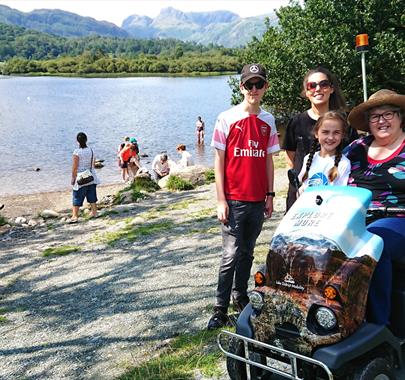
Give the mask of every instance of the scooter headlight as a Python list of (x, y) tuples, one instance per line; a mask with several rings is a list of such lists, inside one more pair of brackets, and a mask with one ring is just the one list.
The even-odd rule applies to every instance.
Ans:
[(316, 310), (315, 314), (315, 318), (317, 322), (322, 328), (326, 330), (330, 330), (334, 328), (336, 326), (337, 322), (336, 316), (332, 310), (326, 307), (320, 307)]
[(252, 308), (256, 311), (261, 311), (263, 307), (264, 303), (264, 298), (262, 293), (257, 291), (253, 291), (249, 293), (249, 298)]

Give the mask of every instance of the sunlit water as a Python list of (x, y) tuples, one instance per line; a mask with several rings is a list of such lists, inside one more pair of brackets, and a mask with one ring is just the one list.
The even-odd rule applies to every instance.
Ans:
[[(165, 149), (174, 160), (180, 159), (174, 148), (177, 144), (184, 143), (192, 154), (196, 163), (213, 166), (213, 151), (210, 145), (213, 127), (218, 113), (230, 107), (231, 90), (227, 84), (229, 77), (190, 78), (169, 78), (165, 77), (97, 79), (38, 77), (1, 77), (0, 82), (0, 195), (31, 193), (66, 189), (70, 188), (72, 153), (77, 146), (75, 138), (78, 132), (83, 131), (88, 135), (89, 143), (96, 153), (96, 158), (104, 159), (105, 167), (97, 171), (102, 183), (112, 183), (121, 181), (116, 159), (117, 147), (125, 135), (137, 137), (142, 152), (149, 156), (142, 161), (149, 168), (154, 155)], [(195, 120), (200, 114), (206, 123), (206, 143), (203, 147), (196, 145), (195, 130)]]

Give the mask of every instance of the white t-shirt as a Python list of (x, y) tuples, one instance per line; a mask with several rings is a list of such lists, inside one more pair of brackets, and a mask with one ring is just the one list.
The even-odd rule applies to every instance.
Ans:
[[(97, 176), (91, 161), (92, 155), (92, 149), (88, 147), (84, 148), (78, 148), (74, 150), (73, 155), (79, 157), (78, 169), (77, 171), (78, 173), (82, 172), (86, 170), (90, 170), (90, 167), (94, 178), (94, 180), (91, 184), (99, 184), (100, 182)], [(73, 186), (73, 190), (77, 190), (81, 187), (79, 186), (76, 181)], [(95, 157), (94, 149), (93, 152), (93, 161)]]
[(177, 163), (179, 167), (185, 167), (194, 165), (193, 160), (191, 154), (187, 151), (182, 151), (181, 154), (182, 155), (181, 159)]
[(162, 173), (164, 174), (169, 172), (169, 165), (168, 160), (162, 164), (160, 154), (158, 155), (156, 155), (152, 163), (152, 170), (158, 170)]
[[(342, 155), (338, 165), (338, 175), (332, 183), (329, 183), (328, 176), (329, 171), (334, 165), (335, 156), (329, 157), (320, 157), (319, 151), (314, 154), (311, 166), (308, 175), (307, 179), (303, 182), (303, 190), (309, 186), (329, 185), (342, 186), (347, 185), (348, 180), (351, 169), (351, 165), (349, 160), (346, 156)], [(306, 170), (306, 165), (308, 160), (309, 154), (304, 157), (303, 165), (300, 173), (298, 177), (301, 182)]]

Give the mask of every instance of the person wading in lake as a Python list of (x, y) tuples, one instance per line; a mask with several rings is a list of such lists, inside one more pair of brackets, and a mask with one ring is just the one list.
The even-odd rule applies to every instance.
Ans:
[(261, 109), (260, 104), (268, 85), (265, 68), (258, 64), (247, 64), (242, 69), (239, 88), (244, 97), (242, 103), (220, 114), (217, 119), (211, 144), (215, 149), (215, 175), (218, 205), (217, 206), (217, 216), (221, 224), (224, 249), (220, 265), (214, 312), (208, 323), (207, 329), (220, 328), (228, 323), (227, 313), (231, 296), (237, 310), (241, 311), (248, 302), (247, 289), (253, 258), (253, 252), (256, 240), (261, 231), (265, 215), (271, 217), (273, 210), (273, 189), (274, 177), (273, 154), (279, 151), (279, 144), (274, 118), (271, 114)]
[[(80, 208), (83, 204), (85, 198), (86, 198), (91, 207), (91, 217), (97, 217), (97, 204), (96, 206), (97, 198), (96, 187), (99, 182), (94, 169), (95, 156), (93, 150), (87, 146), (87, 137), (85, 133), (82, 132), (78, 133), (76, 138), (80, 148), (74, 150), (73, 157), (71, 183), (73, 190), (73, 198), (72, 217), (69, 222), (72, 223), (77, 223), (79, 216), (79, 212)], [(94, 180), (91, 182), (81, 186), (77, 183), (77, 174), (87, 170), (90, 170)]]
[(197, 144), (204, 144), (205, 125), (204, 121), (202, 120), (201, 116), (198, 116), (195, 126), (196, 126), (196, 132), (197, 140)]

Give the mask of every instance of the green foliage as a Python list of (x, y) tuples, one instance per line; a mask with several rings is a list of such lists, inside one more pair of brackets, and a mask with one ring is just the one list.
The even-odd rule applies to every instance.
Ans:
[(43, 251), (43, 255), (44, 257), (53, 256), (61, 256), (80, 251), (81, 249), (80, 247), (76, 246), (62, 246), (58, 247), (53, 247), (47, 248)]
[(167, 186), (169, 190), (180, 190), (178, 191), (190, 190), (194, 189), (194, 187), (189, 181), (185, 180), (180, 177), (174, 175), (170, 175), (167, 182)]
[(236, 50), (215, 46), (205, 47), (195, 43), (171, 39), (140, 40), (128, 38), (119, 38), (92, 36), (77, 38), (64, 38), (0, 23), (0, 61), (6, 61), (2, 68), (3, 74), (25, 74), (30, 73), (52, 75), (85, 75), (106, 73), (112, 75), (142, 73), (166, 73), (171, 74), (201, 72), (216, 72), (221, 73), (238, 71), (239, 65)]
[[(369, 34), (370, 50), (366, 55), (368, 95), (382, 88), (389, 88), (405, 94), (405, 66), (404, 62), (405, 50), (405, 36), (403, 2), (399, 0), (343, 0), (339, 1), (323, 0), (307, 0), (302, 3), (297, 1), (290, 1), (290, 6), (282, 7), (277, 13), (280, 24), (276, 27), (270, 27), (261, 39), (254, 39), (241, 54), (242, 62), (260, 62), (267, 68), (270, 87), (265, 96), (264, 101), (277, 116), (287, 116), (293, 113), (302, 111), (308, 106), (307, 101), (300, 98), (301, 85), (303, 77), (308, 69), (321, 65), (331, 70), (339, 79), (350, 106), (363, 102), (361, 66), (360, 54), (355, 52), (355, 35), (363, 33)], [(237, 86), (233, 85), (234, 93), (238, 92)]]
[(6, 218), (1, 215), (0, 216), (0, 226), (6, 225), (8, 222)]
[(145, 197), (145, 192), (149, 193), (150, 192), (154, 192), (160, 189), (156, 182), (149, 178), (143, 177), (136, 177), (133, 182), (130, 183), (130, 185), (121, 190), (115, 195), (113, 204), (119, 204), (122, 202), (123, 194), (127, 192), (131, 192), (131, 197), (132, 201), (136, 201)]
[(214, 169), (209, 169), (204, 173), (205, 179), (205, 183), (207, 184), (215, 182), (215, 173)]
[(183, 335), (175, 338), (164, 352), (139, 366), (131, 369), (126, 373), (118, 378), (118, 380), (185, 380), (194, 378), (197, 370), (201, 372), (203, 376), (211, 378), (220, 376), (221, 372), (219, 366), (222, 356), (216, 344), (216, 339), (217, 331), (203, 331), (194, 335)]

